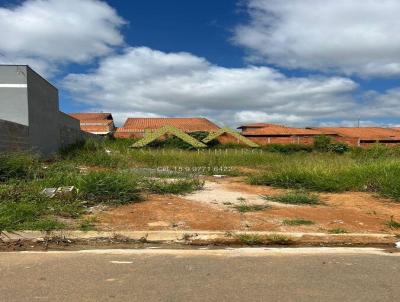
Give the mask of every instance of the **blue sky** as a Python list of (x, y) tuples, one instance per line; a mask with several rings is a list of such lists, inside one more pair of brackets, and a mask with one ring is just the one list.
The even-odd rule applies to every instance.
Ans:
[(121, 0), (40, 0), (20, 1), (0, 0), (0, 27), (5, 30), (0, 45), (0, 63), (28, 64), (54, 83), (60, 89), (61, 109), (66, 112), (83, 111), (111, 111), (120, 124), (127, 116), (205, 116), (221, 124), (234, 125), (250, 122), (268, 122), (292, 125), (354, 125), (359, 118), (363, 125), (381, 124), (391, 126), (400, 124), (400, 38), (398, 34), (400, 2), (395, 0), (340, 0), (328, 2), (321, 0), (204, 0), (200, 1), (170, 0), (125, 1)]

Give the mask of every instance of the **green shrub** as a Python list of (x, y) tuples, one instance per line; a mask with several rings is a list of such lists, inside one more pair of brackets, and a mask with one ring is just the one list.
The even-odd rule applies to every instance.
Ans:
[(338, 143), (334, 143), (330, 144), (329, 149), (329, 151), (331, 151), (335, 153), (342, 154), (349, 151), (350, 150), (349, 146), (345, 143), (340, 143), (340, 142)]
[(331, 138), (325, 135), (319, 135), (314, 138), (314, 142), (313, 145), (316, 150), (324, 152), (329, 150), (331, 143)]
[(136, 177), (130, 173), (107, 171), (102, 171), (98, 172), (91, 172), (80, 177), (78, 185), (79, 191), (79, 198), (96, 203), (101, 202), (115, 204), (123, 204), (133, 202), (140, 200), (138, 181)]

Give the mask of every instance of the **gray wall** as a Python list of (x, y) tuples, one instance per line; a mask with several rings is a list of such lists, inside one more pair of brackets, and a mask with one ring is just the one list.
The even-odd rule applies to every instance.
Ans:
[(27, 126), (16, 123), (3, 120), (0, 119), (0, 152), (9, 151), (19, 151), (24, 150), (26, 151), (30, 149), (29, 132), (29, 127)]
[(68, 146), (84, 139), (83, 136), (82, 132), (83, 133), (80, 129), (80, 124), (79, 120), (73, 118), (62, 112), (59, 112), (59, 126), (60, 148), (64, 148)]
[(0, 119), (6, 120), (28, 126), (29, 125), (28, 108), (27, 76), (28, 72), (26, 66), (9, 66), (5, 65), (0, 67)]
[(65, 147), (69, 145), (88, 138), (99, 139), (99, 137), (80, 130), (80, 125), (79, 121), (59, 111), (58, 90), (28, 66), (18, 66), (0, 65), (0, 151), (26, 150), (30, 150), (46, 155), (51, 155), (58, 151), (60, 147)]
[(46, 154), (50, 154), (56, 152), (60, 146), (59, 131), (59, 113), (58, 90), (50, 84), (30, 68), (28, 66), (27, 70), (28, 94), (29, 124), (30, 138), (32, 149), (40, 151)]

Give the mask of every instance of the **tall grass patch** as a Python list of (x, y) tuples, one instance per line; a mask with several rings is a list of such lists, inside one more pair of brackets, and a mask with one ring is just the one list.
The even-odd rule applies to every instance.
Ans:
[(17, 179), (29, 179), (34, 177), (38, 171), (40, 166), (39, 159), (37, 156), (25, 153), (0, 153), (0, 182), (4, 182), (10, 179), (16, 178)]
[(310, 157), (301, 157), (295, 156), (287, 159), (287, 161), (272, 165), (261, 173), (250, 177), (249, 182), (253, 184), (264, 185), (268, 185), (285, 188), (302, 189), (324, 192), (360, 191), (375, 192), (387, 197), (400, 200), (400, 165), (400, 160), (396, 157), (386, 157), (378, 159), (372, 159), (364, 157), (360, 158), (352, 158), (353, 155), (347, 156), (330, 154), (322, 155), (323, 154)]
[(152, 193), (161, 194), (186, 194), (198, 190), (202, 188), (204, 184), (204, 182), (200, 180), (195, 178), (196, 179), (173, 179), (172, 181), (168, 179), (148, 179), (143, 181), (144, 188), (148, 191)]
[(78, 178), (78, 187), (80, 191), (79, 196), (82, 199), (97, 203), (99, 202), (115, 204), (123, 204), (133, 202), (140, 200), (140, 191), (137, 177), (130, 173), (124, 172), (101, 171), (99, 172), (91, 172)]
[(309, 193), (304, 191), (294, 191), (272, 196), (265, 196), (263, 197), (264, 199), (273, 201), (286, 204), (301, 205), (316, 205), (321, 203), (320, 199), (319, 199), (318, 195)]

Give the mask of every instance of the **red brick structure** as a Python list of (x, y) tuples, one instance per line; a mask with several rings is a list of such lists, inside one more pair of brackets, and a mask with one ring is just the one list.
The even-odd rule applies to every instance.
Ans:
[(110, 135), (115, 131), (115, 127), (113, 119), (111, 113), (70, 113), (69, 115), (74, 118), (80, 120), (80, 126), (81, 130), (87, 132), (98, 135)]
[(282, 125), (260, 123), (244, 125), (237, 128), (242, 130), (241, 134), (244, 136), (261, 145), (274, 144), (313, 144), (315, 136), (324, 135), (330, 136), (334, 138), (337, 137), (337, 133), (324, 133), (320, 131), (311, 129), (286, 127)]
[(362, 127), (358, 128), (352, 127), (326, 127), (322, 128), (311, 128), (324, 133), (335, 133), (339, 136), (334, 140), (347, 143), (353, 146), (367, 147), (377, 143), (383, 144), (389, 146), (393, 146), (400, 145), (400, 131), (395, 129), (378, 127)]

